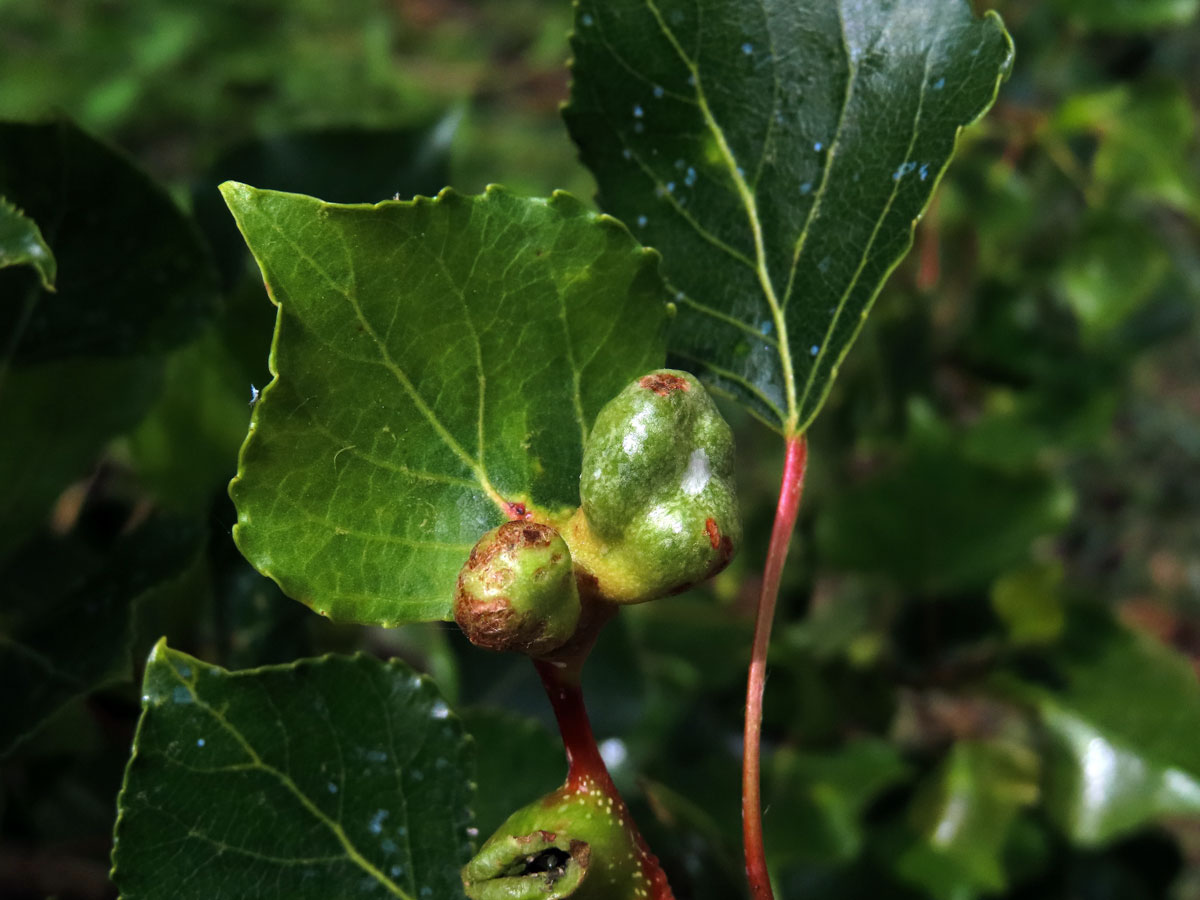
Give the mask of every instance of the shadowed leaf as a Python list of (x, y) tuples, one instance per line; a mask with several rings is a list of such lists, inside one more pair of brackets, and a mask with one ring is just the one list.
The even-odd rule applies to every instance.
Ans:
[(68, 702), (105, 685), (131, 680), (136, 606), (155, 588), (167, 586), (194, 560), (202, 544), (199, 530), (189, 523), (152, 519), (134, 534), (119, 541), (109, 554), (101, 554), (74, 538), (39, 538), (23, 546), (0, 573), (4, 589), (0, 597), (0, 707), (6, 711), (0, 722), (0, 757), (11, 750)]
[(122, 156), (66, 121), (43, 124), (0, 124), (0, 192), (38, 224), (57, 261), (56, 291), (50, 294), (27, 266), (0, 268), (0, 480), (0, 556), (37, 528), (51, 501), (71, 480), (84, 475), (106, 441), (140, 421), (156, 394), (164, 354), (193, 337), (216, 310), (216, 277), (198, 233), (165, 192)]
[(670, 350), (785, 435), (803, 431), (817, 414), (841, 362), (886, 277), (911, 245), (912, 232), (953, 152), (959, 130), (987, 111), (1012, 61), (1012, 45), (997, 16), (976, 20), (961, 0), (906, 0), (888, 4), (779, 0), (748, 6), (734, 0), (579, 0), (572, 46), (575, 57), (571, 102), (564, 112), (569, 129), (599, 184), (601, 206), (626, 221), (640, 240), (659, 249), (680, 310)]
[(430, 682), (397, 661), (383, 662), (363, 656), (310, 659), (287, 665), (231, 673), (173, 650), (161, 640), (148, 661), (143, 691), (143, 711), (118, 806), (113, 877), (125, 900), (205, 898), (252, 895), (263, 900), (345, 896), (414, 899), (459, 896), (459, 868), (470, 855), (468, 800), (471, 794), (469, 742)]

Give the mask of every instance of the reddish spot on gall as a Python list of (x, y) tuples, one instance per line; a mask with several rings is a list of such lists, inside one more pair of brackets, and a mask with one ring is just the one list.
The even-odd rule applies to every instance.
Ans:
[(705, 524), (705, 528), (712, 548), (717, 549), (721, 542), (721, 534), (716, 522), (713, 518), (707, 518)]
[(660, 396), (667, 396), (675, 390), (690, 391), (690, 385), (684, 378), (666, 373), (656, 373), (642, 377), (639, 381), (640, 386)]

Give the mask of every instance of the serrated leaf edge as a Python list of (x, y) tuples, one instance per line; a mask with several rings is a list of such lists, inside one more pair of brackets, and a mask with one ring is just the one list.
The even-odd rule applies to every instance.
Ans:
[[(442, 204), (479, 202), (500, 195), (556, 210), (564, 218), (581, 218), (601, 228), (616, 231), (628, 239), (630, 253), (635, 259), (635, 281), (647, 268), (657, 272), (661, 259), (659, 251), (642, 245), (623, 222), (609, 214), (597, 212), (567, 191), (554, 190), (549, 197), (522, 197), (499, 184), (488, 184), (482, 194), (465, 194), (447, 186), (434, 197), (418, 195), (409, 200), (387, 200), (376, 203), (339, 204), (298, 193), (261, 189), (235, 181), (226, 181), (218, 187), (249, 246), (238, 204), (249, 205), (255, 196), (267, 194), (295, 198), (318, 204), (318, 209), (365, 210), (397, 206), (414, 208)], [(480, 489), (506, 517), (513, 515), (514, 506), (518, 504), (544, 521), (566, 520), (572, 510), (537, 510), (528, 497), (520, 496), (504, 497), (491, 483), (481, 460), (475, 460), (444, 429), (405, 376), (402, 383), (409, 397), (456, 455), (474, 474)], [(245, 458), (258, 426), (261, 404), (269, 399), (280, 379), (277, 358), (283, 309), (270, 283), (264, 279), (267, 294), (277, 311), (268, 359), (271, 381), (259, 392), (251, 417), (246, 438), (239, 449), (237, 471), (228, 486), (228, 494), (237, 507), (236, 491), (245, 471)], [(277, 584), (282, 591), (332, 620), (391, 627), (420, 618), (362, 619), (331, 615), (312, 600), (310, 591), (289, 589), (284, 583), (287, 579), (261, 563), (245, 546), (242, 537), (243, 525), (239, 517), (232, 530), (234, 542), (257, 570)], [(572, 361), (572, 373), (575, 380), (576, 414), (581, 432), (581, 441), (586, 442), (587, 428), (583, 418), (579, 384), (580, 370)], [(441, 619), (449, 619), (450, 600), (448, 596)], [(672, 312), (672, 304), (667, 304), (668, 319)], [(360, 314), (360, 322), (369, 327)], [(378, 346), (378, 337), (371, 333)]]
[[(348, 859), (402, 900), (416, 900), (360, 854), (338, 823), (330, 819), (314, 805), (289, 776), (263, 763), (254, 749), (246, 743), (239, 731), (228, 724), (222, 714), (200, 699), (190, 684), (167, 659), (167, 652), (188, 661), (193, 671), (203, 667), (232, 677), (249, 676), (265, 672), (297, 671), (332, 661), (375, 661), (417, 679), (421, 690), (432, 693), (445, 709), (444, 715), (439, 711), (437, 717), (457, 721), (462, 729), (462, 747), (471, 748), (475, 740), (466, 730), (459, 716), (451, 711), (430, 676), (415, 671), (396, 658), (382, 660), (359, 651), (350, 655), (330, 653), (295, 660), (291, 663), (268, 665), (233, 671), (205, 662), (180, 651), (170, 650), (165, 636), (157, 641), (148, 656), (145, 679), (153, 665), (165, 663), (191, 695), (197, 707), (205, 710), (225, 728), (263, 771), (274, 775), (310, 814), (329, 829), (342, 846)], [(117, 816), (114, 824), (109, 876), (116, 885), (118, 880), (121, 828), (126, 812), (123, 802), (130, 788), (130, 777), (140, 758), (139, 745), (150, 704), (148, 696), (143, 694), (141, 711), (117, 798)], [(474, 793), (475, 782), (467, 783), (468, 793)]]
[[(915, 229), (927, 211), (946, 172), (957, 151), (963, 129), (979, 121), (994, 105), (1001, 86), (1011, 74), (1015, 51), (1013, 41), (997, 11), (989, 9), (977, 22), (982, 26), (989, 23), (998, 28), (1008, 49), (998, 71), (992, 94), (972, 120), (956, 128), (950, 153), (935, 176), (927, 199), (910, 224), (907, 239), (893, 262), (888, 266), (865, 305), (858, 323), (831, 366), (831, 377), (827, 379), (808, 416), (801, 420), (801, 411), (848, 296), (868, 258), (864, 252), (858, 271), (837, 307), (808, 378), (803, 395), (797, 396), (785, 311), (796, 266), (790, 272), (783, 303), (779, 303), (766, 264), (765, 247), (755, 199), (705, 98), (699, 71), (664, 20), (655, 0), (642, 0), (692, 76), (698, 106), (717, 145), (748, 218), (755, 249), (754, 260), (714, 238), (668, 196), (672, 206), (693, 224), (701, 237), (714, 243), (752, 268), (761, 287), (770, 312), (776, 337), (769, 339), (729, 315), (677, 293), (675, 298), (749, 333), (775, 347), (779, 355), (788, 409), (786, 414), (757, 387), (739, 375), (700, 358), (686, 357), (730, 381), (738, 383), (780, 418), (774, 423), (729, 391), (708, 384), (709, 389), (738, 402), (757, 419), (789, 440), (806, 432), (825, 403), (839, 367), (856, 340), (881, 290), (912, 247)], [(822, 173), (822, 182), (802, 232), (797, 238), (796, 259), (826, 186), (833, 159), (831, 154)], [(573, 24), (568, 36), (572, 44), (579, 35), (574, 23), (579, 17), (581, 0), (572, 0)], [(867, 246), (871, 245), (895, 197), (895, 190), (879, 219)], [(567, 62), (574, 91), (574, 57)], [(559, 107), (565, 115), (572, 105), (569, 99)]]

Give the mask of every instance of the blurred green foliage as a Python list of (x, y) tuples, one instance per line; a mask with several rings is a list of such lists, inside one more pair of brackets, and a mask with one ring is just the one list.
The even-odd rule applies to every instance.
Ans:
[[(969, 131), (906, 262), (892, 278), (811, 435), (812, 470), (781, 600), (765, 713), (765, 831), (781, 897), (1200, 898), (1200, 347), (1200, 31), (1195, 0), (1006, 0), (994, 3), (1016, 38), (1018, 63), (991, 117)], [(182, 346), (136, 362), (136, 392), (74, 373), (43, 400), (23, 393), (21, 441), (0, 439), (3, 472), (52, 448), (77, 447), (21, 530), (32, 539), (4, 556), (3, 648), (32, 633), (51, 656), (35, 594), (43, 571), (46, 601), (123, 603), (108, 651), (88, 660), (55, 635), (90, 671), (71, 671), (51, 716), (4, 759), (0, 821), (0, 895), (110, 897), (106, 859), (114, 800), (138, 707), (128, 668), (158, 638), (220, 665), (249, 666), (339, 649), (399, 655), (435, 676), (487, 750), (480, 820), (492, 822), (546, 789), (548, 711), (528, 664), (468, 648), (453, 628), (357, 629), (324, 622), (249, 569), (228, 540), (233, 514), (224, 492), (246, 424), (252, 384), (262, 387), (273, 314), (243, 255), (229, 254), (228, 223), (204, 217), (220, 177), (359, 201), (501, 182), (522, 193), (593, 192), (559, 119), (571, 9), (559, 0), (395, 0), (385, 3), (0, 0), (0, 119), (25, 120), (59, 111), (126, 151), (197, 215), (223, 274), (220, 303)], [(618, 780), (681, 898), (727, 898), (742, 890), (738, 809), (741, 703), (754, 596), (768, 538), (781, 459), (777, 438), (734, 408), (747, 548), (710, 590), (631, 609), (604, 636), (586, 675), (595, 726)], [(143, 566), (164, 584), (149, 603), (145, 585), (120, 573), (145, 542), (147, 514), (163, 507), (203, 536)], [(429, 148), (432, 157), (357, 151), (392, 141)], [(20, 202), (43, 232), (66, 274), (50, 229)]]

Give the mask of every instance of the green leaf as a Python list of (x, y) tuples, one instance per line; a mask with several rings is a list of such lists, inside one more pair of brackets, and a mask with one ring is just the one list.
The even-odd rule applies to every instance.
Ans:
[(919, 837), (900, 856), (896, 871), (905, 880), (924, 888), (935, 898), (963, 897), (963, 886), (972, 894), (979, 889), (998, 891), (1006, 886), (1002, 854), (1011, 828), (1020, 810), (1038, 800), (1039, 757), (1029, 748), (1011, 741), (995, 740), (985, 741), (958, 741), (940, 767), (919, 789), (911, 811), (910, 824)]
[(37, 270), (43, 290), (52, 291), (56, 273), (56, 262), (52, 252), (46, 243), (37, 224), (0, 195), (0, 268), (18, 265), (31, 265)]
[(1037, 471), (1010, 473), (966, 459), (953, 444), (920, 444), (911, 448), (892, 466), (839, 494), (817, 522), (817, 547), (828, 564), (844, 569), (883, 574), (912, 589), (938, 594), (986, 585), (1005, 570), (1028, 559), (1031, 545), (1037, 538), (1060, 531), (1070, 519), (1074, 498), (1067, 485)]
[(1037, 706), (1053, 744), (1047, 774), (1047, 807), (1053, 818), (1073, 841), (1087, 845), (1100, 844), (1161, 817), (1173, 814), (1200, 815), (1200, 684), (1188, 662), (1172, 650), (1094, 615), (1075, 623), (1061, 652), (1052, 658), (1062, 686), (1028, 688), (1026, 692)]
[(991, 607), (1007, 627), (1009, 640), (1016, 645), (1046, 643), (1059, 637), (1064, 630), (1065, 618), (1062, 583), (1064, 574), (1061, 562), (1032, 564), (1005, 574), (993, 584), (991, 592)]
[(216, 309), (216, 278), (199, 235), (162, 190), (118, 154), (67, 122), (33, 125), (0, 123), (0, 191), (39, 224), (57, 262), (56, 293), (49, 293), (26, 266), (0, 269), (0, 422), (0, 556), (37, 528), (50, 503), (69, 481), (85, 474), (108, 439), (139, 422), (156, 394), (163, 354), (194, 336)]
[(1093, 222), (1080, 241), (1066, 254), (1059, 277), (1062, 293), (1079, 320), (1085, 341), (1095, 344), (1121, 325), (1148, 300), (1169, 273), (1172, 263), (1160, 240), (1142, 222), (1112, 219)]
[(1077, 94), (1067, 98), (1051, 120), (1053, 128), (1068, 136), (1083, 133), (1093, 136), (1099, 143), (1092, 161), (1092, 172), (1097, 183), (1108, 189), (1131, 189), (1154, 200), (1171, 205), (1200, 219), (1199, 186), (1194, 168), (1193, 147), (1196, 130), (1196, 113), (1189, 95), (1180, 84), (1167, 81), (1146, 81), (1132, 84), (1124, 83), (1101, 91)]
[(882, 792), (910, 777), (910, 769), (893, 746), (881, 740), (861, 739), (849, 743), (835, 752), (817, 753), (780, 749), (771, 759), (768, 766), (767, 798), (770, 805), (786, 811), (786, 815), (770, 819), (766, 832), (769, 857), (774, 867), (803, 862), (831, 865), (853, 860), (862, 850), (866, 835), (861, 819), (868, 804)]
[(6, 754), (70, 701), (102, 686), (131, 679), (135, 608), (149, 592), (178, 577), (197, 555), (202, 543), (199, 530), (190, 523), (153, 519), (128, 538), (124, 538), (106, 555), (73, 538), (39, 538), (22, 548), (0, 572), (0, 686), (0, 705), (6, 712), (0, 719), (0, 757)]
[(152, 408), (130, 436), (128, 447), (139, 477), (165, 505), (178, 510), (204, 513), (210, 505), (215, 491), (235, 474), (237, 450), (244, 438), (250, 415), (250, 384), (241, 378), (241, 371), (215, 330), (208, 330), (195, 342), (175, 352), (166, 362), (161, 392)]
[(1076, 25), (1097, 30), (1117, 32), (1148, 30), (1183, 25), (1193, 18), (1200, 7), (1198, 0), (1054, 0), (1054, 5)]
[(652, 252), (642, 249), (621, 225), (560, 192), (549, 200), (517, 198), (497, 188), (472, 198), (446, 190), (438, 198), (347, 207), (230, 183), (222, 188), (279, 308), (271, 361), (274, 377), (256, 407), (231, 493), (240, 513), (234, 536), (247, 558), (291, 595), (336, 620), (383, 624), (450, 617), (456, 574), (480, 534), (504, 521), (515, 503), (552, 520), (576, 508), (583, 439), (600, 407), (634, 377), (661, 364), (667, 305)]
[(472, 852), (468, 834), (471, 762), (469, 740), (430, 682), (400, 662), (335, 656), (231, 673), (169, 648), (160, 640), (147, 664), (143, 693), (143, 710), (118, 803), (113, 878), (125, 900), (207, 898), (252, 894), (259, 898), (385, 897), (406, 900), (460, 896), (459, 869)]
[(720, 389), (730, 392), (762, 419), (787, 434), (801, 433), (812, 422), (882, 283), (911, 245), (913, 228), (952, 155), (959, 131), (987, 111), (1012, 62), (1012, 43), (996, 15), (977, 21), (962, 0), (907, 0), (886, 4), (769, 0), (750, 8), (734, 0), (580, 0), (577, 5), (571, 102), (563, 113), (584, 161), (596, 174), (602, 206), (629, 223), (639, 239), (662, 250), (664, 274), (675, 290), (680, 318), (672, 333), (672, 350)]

